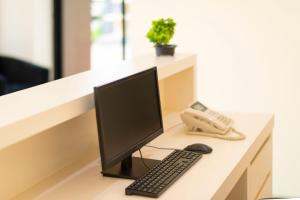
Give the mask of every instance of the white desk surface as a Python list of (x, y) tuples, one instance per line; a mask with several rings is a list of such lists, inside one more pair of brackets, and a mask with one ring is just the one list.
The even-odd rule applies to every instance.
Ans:
[(54, 126), (87, 112), (94, 107), (93, 95), (93, 87), (105, 84), (151, 67), (157, 66), (159, 79), (162, 79), (178, 72), (186, 69), (196, 64), (196, 54), (177, 54), (173, 57), (157, 57), (153, 55), (147, 55), (137, 58), (130, 62), (108, 63), (96, 70), (92, 70), (34, 87), (0, 97), (0, 108), (1, 112), (0, 119), (0, 150)]
[[(269, 114), (245, 113), (225, 113), (235, 119), (235, 128), (245, 133), (248, 137), (243, 141), (227, 141), (199, 136), (185, 134), (185, 128), (182, 124), (170, 129), (149, 144), (160, 147), (183, 148), (189, 144), (198, 143), (203, 143), (207, 144), (213, 148), (213, 152), (208, 155), (204, 155), (202, 159), (198, 162), (179, 179), (166, 191), (161, 195), (159, 199), (172, 200), (194, 200), (222, 199), (229, 194), (234, 185), (264, 141), (269, 137), (273, 126), (273, 116)], [(149, 199), (149, 198), (137, 196), (125, 196), (125, 189), (133, 180), (104, 177), (100, 174), (100, 161), (96, 160), (57, 184), (53, 185), (45, 191), (37, 195), (32, 199), (41, 200), (66, 199), (79, 200), (125, 199), (129, 200), (138, 199)], [(162, 159), (171, 151), (154, 149), (145, 146), (142, 150), (144, 157), (158, 159)], [(179, 122), (178, 114), (171, 114), (165, 123), (165, 127), (170, 127)]]

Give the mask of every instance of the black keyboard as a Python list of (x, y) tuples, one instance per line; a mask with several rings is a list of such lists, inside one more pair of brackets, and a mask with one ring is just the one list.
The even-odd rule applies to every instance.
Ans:
[(153, 168), (149, 170), (146, 174), (139, 178), (126, 188), (125, 191), (126, 195), (137, 195), (146, 196), (150, 197), (157, 198), (169, 187), (190, 168), (194, 164), (202, 157), (202, 154), (200, 153), (193, 152), (181, 150), (175, 150), (158, 164)]

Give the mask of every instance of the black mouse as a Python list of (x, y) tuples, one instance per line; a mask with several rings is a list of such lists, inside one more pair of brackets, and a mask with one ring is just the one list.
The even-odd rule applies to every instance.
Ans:
[(213, 149), (207, 145), (206, 144), (198, 143), (194, 143), (196, 144), (188, 145), (188, 146), (184, 148), (184, 150), (189, 151), (197, 152), (205, 154), (211, 153)]

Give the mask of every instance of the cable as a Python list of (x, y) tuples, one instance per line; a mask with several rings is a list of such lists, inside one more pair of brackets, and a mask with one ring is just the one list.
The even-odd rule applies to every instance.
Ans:
[[(168, 150), (173, 150), (171, 151), (176, 150), (181, 150), (176, 148), (172, 148), (158, 147), (150, 145), (145, 145), (145, 147), (148, 147), (157, 149)], [(172, 126), (165, 130), (165, 132), (166, 132), (182, 124), (183, 124), (185, 123), (181, 122), (179, 123), (178, 123)]]
[(215, 133), (209, 133), (194, 131), (189, 131), (189, 134), (199, 135), (204, 136), (216, 138), (230, 141), (236, 141), (243, 140), (247, 137), (244, 134), (236, 130), (237, 129), (232, 128), (231, 131), (237, 134), (237, 136), (233, 136), (223, 135)]
[[(179, 150), (181, 149), (173, 148), (158, 147), (150, 145), (145, 145), (145, 147), (155, 148), (155, 149), (170, 150)], [(178, 123), (168, 128), (169, 129), (164, 130), (164, 132), (166, 132), (182, 124), (183, 124), (185, 123), (182, 122)]]
[(145, 145), (145, 147), (155, 148), (156, 149), (169, 150), (179, 150), (181, 149), (172, 148), (158, 147), (150, 145)]
[(235, 130), (237, 129), (232, 128), (231, 131), (232, 131), (239, 135), (240, 136), (240, 140), (244, 140), (246, 138), (245, 134), (242, 133), (242, 132)]
[(138, 149), (140, 154), (141, 160), (144, 166), (145, 166), (149, 171), (150, 169), (145, 162), (140, 149)]
[(184, 122), (179, 122), (181, 123), (178, 123), (172, 126), (165, 130), (163, 131), (166, 132), (182, 124), (184, 124)]

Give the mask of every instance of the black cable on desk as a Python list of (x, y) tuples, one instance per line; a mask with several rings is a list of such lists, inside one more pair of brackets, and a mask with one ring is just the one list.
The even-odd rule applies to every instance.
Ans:
[(145, 162), (140, 149), (139, 150), (139, 151), (142, 162), (147, 169), (150, 170), (150, 167), (148, 166), (147, 165)]
[(155, 148), (156, 149), (169, 150), (179, 150), (181, 149), (172, 148), (158, 147), (150, 145), (145, 145), (145, 147)]

